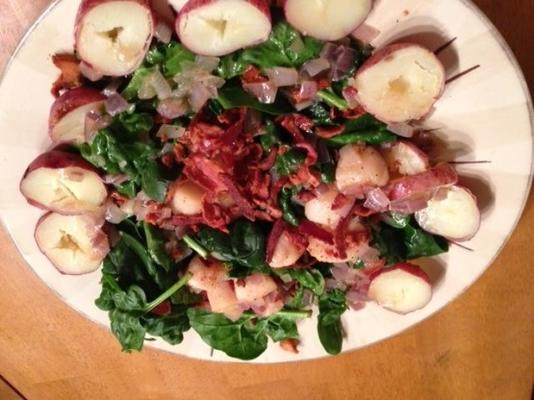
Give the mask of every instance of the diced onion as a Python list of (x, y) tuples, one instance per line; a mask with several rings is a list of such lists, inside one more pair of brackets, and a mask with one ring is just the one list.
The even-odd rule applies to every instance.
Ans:
[(299, 76), (297, 70), (293, 68), (275, 67), (276, 68), (267, 69), (266, 73), (270, 80), (272, 82), (278, 87), (292, 86), (298, 84)]
[(380, 35), (381, 31), (371, 26), (364, 23), (357, 28), (351, 35), (356, 39), (360, 41), (364, 44), (370, 44), (374, 39)]
[(188, 107), (185, 100), (181, 98), (174, 97), (170, 97), (166, 99), (161, 101), (160, 101), (157, 107), (157, 112), (163, 117), (169, 119), (174, 119), (184, 115), (187, 113)]
[(116, 93), (108, 97), (105, 103), (106, 110), (109, 115), (114, 116), (121, 113), (127, 111), (130, 107), (130, 105), (120, 94)]
[(184, 127), (173, 125), (163, 124), (159, 129), (156, 135), (158, 138), (177, 139), (181, 137), (185, 132), (186, 131)]
[(277, 91), (277, 87), (273, 82), (267, 81), (268, 82), (248, 83), (243, 84), (243, 88), (248, 92), (255, 96), (260, 102), (267, 104), (271, 104), (275, 102)]
[(391, 124), (387, 125), (387, 129), (397, 135), (402, 137), (409, 138), (413, 137), (415, 132), (415, 128), (412, 126), (406, 123), (394, 123), (396, 124)]
[(323, 58), (317, 58), (307, 62), (303, 65), (302, 70), (306, 72), (310, 77), (313, 77), (326, 70), (330, 68), (330, 63), (327, 59)]
[(155, 37), (161, 42), (166, 44), (170, 42), (172, 37), (172, 30), (168, 24), (161, 21), (159, 22), (158, 22), (155, 28), (154, 33)]

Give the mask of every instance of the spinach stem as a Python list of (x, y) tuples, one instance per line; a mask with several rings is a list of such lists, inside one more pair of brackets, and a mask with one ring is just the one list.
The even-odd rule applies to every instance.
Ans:
[(202, 257), (202, 258), (206, 259), (209, 254), (209, 253), (205, 248), (201, 246), (198, 242), (188, 235), (183, 236), (183, 240), (188, 246)]
[(311, 317), (312, 313), (312, 310), (300, 310), (296, 311), (286, 310), (282, 310), (277, 313), (274, 315), (286, 318), (303, 319)]
[(192, 276), (190, 273), (186, 273), (183, 277), (163, 293), (151, 302), (146, 305), (145, 309), (145, 313), (149, 312), (155, 308), (169, 298), (182, 287), (190, 280)]
[(329, 90), (322, 90), (318, 92), (317, 91), (317, 96), (323, 100), (328, 104), (337, 108), (342, 111), (344, 111), (348, 109), (348, 105), (347, 101), (346, 101)]

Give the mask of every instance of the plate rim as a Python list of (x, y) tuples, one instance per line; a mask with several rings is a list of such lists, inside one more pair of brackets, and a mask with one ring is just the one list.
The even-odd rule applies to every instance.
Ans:
[[(522, 219), (531, 193), (534, 179), (534, 111), (533, 97), (530, 91), (524, 72), (508, 42), (488, 16), (471, 0), (457, 0), (467, 8), (487, 27), (489, 32), (504, 52), (519, 79), (529, 115), (530, 132), (531, 143), (529, 176), (519, 211), (511, 229), (487, 265), (475, 276), (473, 281), (450, 299), (441, 307), (420, 320), (398, 331), (372, 342), (352, 349), (342, 350), (339, 356), (346, 355), (373, 346), (397, 336), (417, 326), (433, 317), (464, 295), (466, 291), (472, 288), (489, 269), (508, 244)], [(18, 256), (35, 277), (54, 295), (66, 306), (91, 322), (111, 333), (110, 326), (94, 319), (84, 311), (70, 304), (62, 294), (48, 285), (35, 271), (23, 255), (2, 216), (0, 214), (0, 226), (4, 231), (8, 240), (16, 250)], [(148, 350), (162, 352), (191, 360), (221, 364), (240, 364), (273, 365), (287, 363), (292, 363), (310, 362), (332, 358), (333, 356), (326, 354), (312, 358), (277, 361), (244, 361), (235, 359), (223, 360), (200, 358), (174, 352), (170, 350), (153, 346), (149, 341), (144, 344)], [(19, 53), (35, 30), (43, 21), (63, 0), (53, 0), (34, 21), (25, 32), (12, 52), (0, 74), (0, 91), (7, 75)]]

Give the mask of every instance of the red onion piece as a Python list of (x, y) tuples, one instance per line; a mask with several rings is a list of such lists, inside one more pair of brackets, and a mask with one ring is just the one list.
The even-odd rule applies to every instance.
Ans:
[(294, 108), (298, 111), (300, 111), (309, 107), (312, 105), (313, 105), (314, 101), (312, 100), (309, 100), (294, 104)]
[(158, 138), (175, 139), (179, 139), (184, 134), (186, 130), (184, 127), (173, 125), (163, 124), (159, 129), (156, 135)]
[(393, 201), (390, 204), (389, 209), (394, 212), (405, 214), (409, 215), (414, 213), (427, 207), (428, 202), (433, 195), (430, 193), (421, 193), (404, 199)]
[(124, 174), (113, 175), (107, 174), (103, 176), (103, 179), (104, 183), (109, 184), (119, 184), (123, 183), (128, 180), (128, 176)]
[(381, 188), (376, 188), (367, 193), (367, 198), (363, 206), (371, 210), (379, 212), (386, 211), (390, 203), (390, 201), (386, 194)]
[(320, 54), (320, 58), (323, 58), (329, 61), (330, 61), (336, 50), (338, 46), (336, 44), (329, 42), (327, 42), (322, 49)]
[(187, 113), (188, 109), (187, 103), (184, 99), (175, 97), (170, 97), (166, 99), (161, 101), (160, 101), (157, 107), (157, 111), (162, 117), (170, 119), (174, 119), (180, 117)]
[(116, 204), (109, 200), (106, 204), (105, 217), (106, 221), (111, 222), (109, 223), (117, 224), (121, 222), (125, 219), (127, 218), (127, 214), (122, 211)]
[(213, 95), (213, 89), (216, 91), (218, 90), (216, 88), (210, 88), (201, 83), (194, 83), (192, 87), (191, 93), (189, 98), (189, 102), (191, 107), (194, 112), (198, 112), (210, 98), (217, 97)]
[(374, 39), (380, 35), (381, 31), (376, 28), (371, 26), (364, 23), (357, 28), (351, 35), (354, 38), (360, 41), (364, 44), (368, 44), (374, 40)]
[(99, 80), (102, 79), (103, 75), (97, 71), (93, 69), (90, 65), (84, 62), (81, 62), (79, 66), (81, 74), (91, 81), (94, 82)]
[(109, 97), (111, 95), (117, 93), (117, 90), (121, 84), (122, 84), (123, 80), (122, 78), (115, 78), (111, 80), (111, 81), (102, 92), (104, 95)]
[(267, 69), (266, 73), (272, 83), (278, 87), (292, 86), (298, 84), (299, 76), (297, 70), (293, 68), (275, 67), (276, 68)]
[(277, 91), (277, 87), (273, 82), (267, 81), (268, 82), (248, 83), (243, 84), (243, 88), (248, 92), (255, 96), (259, 101), (265, 104), (271, 104), (275, 102)]
[(85, 119), (85, 129), (84, 127), (85, 140), (87, 143), (91, 142), (94, 136), (99, 130), (104, 128), (110, 125), (113, 119), (108, 115), (102, 115), (94, 110), (87, 113)]
[(159, 100), (164, 100), (172, 95), (172, 88), (164, 77), (159, 70), (155, 70), (145, 78), (142, 84), (138, 94), (139, 98), (144, 99), (148, 99), (157, 96)]
[(299, 97), (303, 99), (312, 99), (316, 95), (318, 90), (318, 86), (316, 82), (314, 81), (303, 81), (301, 85), (299, 93)]
[(170, 42), (172, 37), (172, 30), (168, 24), (162, 21), (159, 21), (156, 26), (154, 32), (155, 37), (161, 42), (166, 44)]
[(415, 128), (412, 126), (406, 123), (394, 123), (396, 124), (391, 124), (387, 125), (387, 129), (393, 133), (397, 135), (402, 137), (409, 138), (413, 137), (413, 136), (415, 132)]
[(217, 68), (219, 64), (220, 60), (218, 57), (205, 56), (197, 55), (195, 60), (195, 64), (201, 68), (208, 72), (211, 72)]
[(326, 70), (330, 68), (330, 63), (327, 59), (323, 58), (317, 58), (307, 62), (303, 65), (302, 70), (306, 72), (310, 77), (313, 77)]
[(127, 111), (130, 107), (130, 105), (120, 94), (116, 93), (108, 97), (105, 103), (106, 110), (109, 115), (114, 116), (121, 113)]
[(332, 64), (332, 81), (338, 81), (343, 78), (348, 71), (352, 68), (355, 61), (357, 57), (357, 52), (350, 47), (346, 46), (339, 46), (335, 52), (335, 60)]

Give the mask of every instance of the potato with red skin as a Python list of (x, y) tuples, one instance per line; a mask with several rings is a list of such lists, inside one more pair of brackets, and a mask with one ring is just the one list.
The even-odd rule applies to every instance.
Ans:
[(20, 190), (29, 203), (37, 207), (67, 215), (88, 213), (101, 210), (107, 198), (107, 189), (97, 170), (78, 155), (62, 151), (52, 150), (39, 156), (29, 165), (20, 183)]
[(399, 263), (390, 268), (382, 269), (371, 275), (371, 281), (368, 292), (368, 297), (372, 300), (376, 301), (379, 305), (391, 311), (402, 314), (406, 314), (422, 308), (431, 300), (432, 294), (432, 290), (431, 281), (427, 274), (419, 267), (413, 264), (407, 263)]
[(454, 185), (458, 180), (458, 175), (454, 168), (448, 164), (442, 164), (422, 173), (411, 176), (402, 177), (391, 182), (385, 190), (389, 198), (392, 202), (406, 199), (422, 193), (431, 193), (436, 189), (440, 187)]
[(440, 235), (452, 240), (459, 241), (465, 241), (473, 238), (480, 228), (481, 218), (480, 210), (477, 203), (477, 198), (467, 189), (463, 187), (454, 185), (455, 186), (446, 187), (439, 189), (429, 201), (427, 207), (415, 213), (415, 217), (418, 223), (424, 230), (433, 234)]
[(358, 70), (352, 83), (357, 92), (357, 100), (366, 111), (382, 121), (388, 123), (400, 123), (412, 120), (418, 120), (426, 116), (443, 92), (445, 84), (445, 70), (438, 58), (430, 51), (418, 45), (410, 43), (399, 43), (384, 47), (371, 56)]
[(303, 0), (284, 0), (283, 5), (284, 11), (287, 21), (296, 29), (307, 36), (311, 36), (324, 41), (333, 41), (341, 39), (348, 35), (364, 22), (372, 8), (372, 0), (323, 0), (319, 1)]
[(208, 56), (222, 56), (242, 48), (258, 44), (268, 39), (272, 27), (269, 3), (265, 0), (189, 0), (180, 10), (175, 25), (176, 32), (182, 44), (196, 54)]
[(389, 174), (387, 166), (383, 158), (377, 150), (370, 146), (366, 146), (355, 144), (350, 144), (341, 148), (339, 154), (339, 160), (336, 168), (335, 179), (338, 190), (342, 193), (348, 195), (352, 195), (360, 198), (364, 198), (364, 190), (368, 188), (385, 186), (389, 180)]
[(380, 150), (388, 166), (390, 173), (394, 175), (415, 175), (427, 171), (430, 166), (429, 158), (425, 153), (412, 143), (406, 141), (400, 140), (390, 146)]
[(54, 212), (45, 214), (38, 222), (35, 231), (35, 239), (40, 250), (61, 273), (69, 275), (79, 275), (89, 273), (97, 270), (110, 250), (108, 238), (101, 228), (104, 223), (103, 218), (88, 214), (82, 215), (62, 215)]
[(49, 118), (49, 135), (54, 143), (67, 143), (80, 144), (86, 142), (85, 131), (85, 123), (86, 117), (89, 112), (94, 111), (99, 113), (104, 111), (104, 103), (107, 97), (97, 90), (91, 88), (81, 87), (66, 92), (56, 99), (51, 108)]
[(149, 0), (83, 0), (79, 7), (75, 24), (75, 48), (80, 58), (97, 73), (110, 76), (125, 76), (137, 69), (144, 59), (148, 50), (154, 34), (155, 21), (152, 12)]

